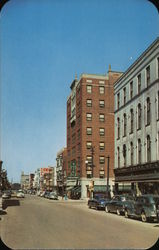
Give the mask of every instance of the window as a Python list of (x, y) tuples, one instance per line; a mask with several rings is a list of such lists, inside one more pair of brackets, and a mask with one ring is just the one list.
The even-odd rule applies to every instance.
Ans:
[(123, 152), (124, 164), (124, 168), (126, 165), (126, 157), (127, 159), (126, 150), (126, 145), (124, 143), (123, 148)]
[(87, 127), (87, 135), (92, 135), (92, 128), (91, 127)]
[(105, 149), (105, 143), (104, 142), (100, 142), (99, 144), (99, 148), (101, 151)]
[(80, 139), (80, 135), (81, 137), (80, 132), (80, 128), (77, 132), (77, 136), (79, 140)]
[(149, 65), (146, 69), (146, 79), (147, 87), (150, 83), (150, 67)]
[(87, 149), (91, 149), (92, 145), (92, 141), (91, 143), (90, 141), (86, 143), (86, 145)]
[(117, 160), (118, 168), (120, 168), (120, 148), (118, 146), (117, 151)]
[(123, 90), (123, 94), (124, 106), (126, 103), (126, 86)]
[(147, 139), (147, 162), (150, 162), (151, 160), (151, 144), (150, 137), (148, 134)]
[(92, 100), (91, 99), (87, 99), (86, 102), (87, 107), (92, 107)]
[(104, 164), (105, 162), (105, 157), (104, 156), (100, 156), (99, 158), (99, 162), (100, 164)]
[(105, 92), (105, 87), (103, 86), (99, 86), (99, 92), (100, 94), (104, 94)]
[(87, 92), (88, 93), (92, 93), (92, 85), (88, 85), (86, 86)]
[(103, 114), (99, 114), (99, 121), (104, 122), (105, 120), (105, 115)]
[(102, 167), (99, 172), (99, 178), (102, 179), (105, 177), (105, 172), (103, 168), (104, 167)]
[(151, 110), (149, 109), (151, 109), (150, 106), (150, 99), (148, 96), (147, 101), (147, 125), (151, 124), (150, 123)]
[(138, 104), (138, 129), (141, 129), (141, 104)]
[(99, 100), (99, 106), (100, 108), (104, 108), (105, 106), (105, 101), (103, 100)]
[(134, 153), (133, 148), (133, 142), (131, 142), (130, 145), (130, 155), (131, 153), (130, 159), (130, 163), (132, 167), (133, 164)]
[(130, 99), (134, 98), (133, 97), (133, 82), (134, 81), (130, 82)]
[(120, 137), (120, 118), (117, 118), (117, 139), (121, 138)]
[(141, 156), (141, 141), (142, 140), (138, 139), (138, 164), (141, 164), (141, 159), (142, 161)]
[(130, 112), (130, 133), (133, 133), (134, 120), (134, 116), (133, 109), (131, 109)]
[(99, 131), (100, 136), (104, 136), (105, 134), (105, 128), (100, 128)]
[(88, 121), (92, 121), (92, 114), (91, 113), (87, 113), (86, 116), (86, 120)]
[(92, 156), (87, 155), (86, 158), (86, 159), (88, 163), (87, 164), (91, 166), (92, 164)]
[(138, 91), (138, 95), (141, 91), (141, 75), (140, 73), (137, 77)]
[(120, 107), (120, 93), (118, 93), (117, 96), (117, 109), (121, 108)]
[(123, 136), (126, 136), (127, 128), (127, 121), (126, 114), (124, 114), (124, 131)]

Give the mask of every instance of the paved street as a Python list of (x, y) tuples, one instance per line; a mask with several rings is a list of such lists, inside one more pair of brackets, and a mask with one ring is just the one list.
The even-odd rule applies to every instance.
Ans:
[(105, 211), (98, 211), (88, 208), (85, 201), (54, 201), (35, 196), (31, 196), (27, 195), (26, 198), (20, 200), (20, 204), (14, 197), (13, 203), (5, 209), (6, 214), (2, 215), (0, 220), (1, 228), (1, 235), (2, 239), (7, 246), (13, 249), (28, 249), (32, 248), (37, 249), (41, 248), (58, 249), (70, 248), (77, 249), (94, 249), (92, 248), (101, 249), (101, 248), (108, 249), (112, 249), (149, 248), (157, 241), (159, 233), (159, 224), (153, 223), (142, 223), (141, 221), (135, 220), (127, 219), (122, 216), (118, 216), (114, 214), (106, 214)]

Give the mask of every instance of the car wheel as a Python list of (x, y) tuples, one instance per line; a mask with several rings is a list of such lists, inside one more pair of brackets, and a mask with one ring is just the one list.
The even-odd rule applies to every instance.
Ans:
[(129, 218), (128, 211), (126, 210), (124, 211), (125, 215), (125, 218)]
[(109, 213), (109, 210), (107, 206), (105, 206), (105, 212), (108, 213)]
[(89, 209), (91, 209), (91, 205), (89, 203)]
[(141, 212), (141, 218), (142, 222), (147, 222), (147, 218), (145, 212)]
[(120, 210), (118, 209), (117, 208), (116, 212), (119, 217), (120, 214)]

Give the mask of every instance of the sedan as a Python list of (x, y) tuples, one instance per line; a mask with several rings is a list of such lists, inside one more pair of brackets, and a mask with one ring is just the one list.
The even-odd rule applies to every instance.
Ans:
[(142, 220), (142, 222), (146, 222), (150, 220), (157, 221), (159, 222), (159, 196), (155, 195), (142, 195), (138, 197), (133, 201), (129, 201), (126, 205), (124, 210), (125, 212), (125, 218), (132, 217), (138, 218)]
[(105, 197), (97, 196), (96, 196), (92, 199), (88, 200), (88, 207), (91, 208), (93, 207), (94, 208), (97, 210), (103, 209), (104, 211), (106, 204), (108, 204), (110, 200), (110, 199)]
[(116, 213), (117, 215), (124, 214), (124, 209), (127, 202), (127, 201), (135, 199), (131, 196), (127, 195), (115, 195), (107, 205), (106, 203), (105, 210), (107, 213), (110, 212)]
[(22, 192), (18, 192), (17, 194), (17, 198), (24, 198), (25, 196), (26, 195)]
[(6, 192), (4, 192), (2, 196), (3, 199), (7, 199), (11, 198), (11, 197), (10, 193)]
[(49, 196), (49, 199), (58, 200), (58, 196), (53, 192), (51, 192)]

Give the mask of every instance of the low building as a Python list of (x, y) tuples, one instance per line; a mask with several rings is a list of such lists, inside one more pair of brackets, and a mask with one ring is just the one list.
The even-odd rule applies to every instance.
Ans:
[(40, 168), (40, 190), (45, 191), (50, 191), (54, 190), (54, 179), (53, 181), (54, 175), (54, 168), (49, 166), (49, 167), (44, 168)]
[(155, 193), (159, 194), (159, 38), (157, 38), (126, 71), (114, 85), (115, 92), (115, 166), (114, 170), (115, 176), (116, 192), (128, 192), (126, 191), (134, 192), (138, 194), (143, 193)]

